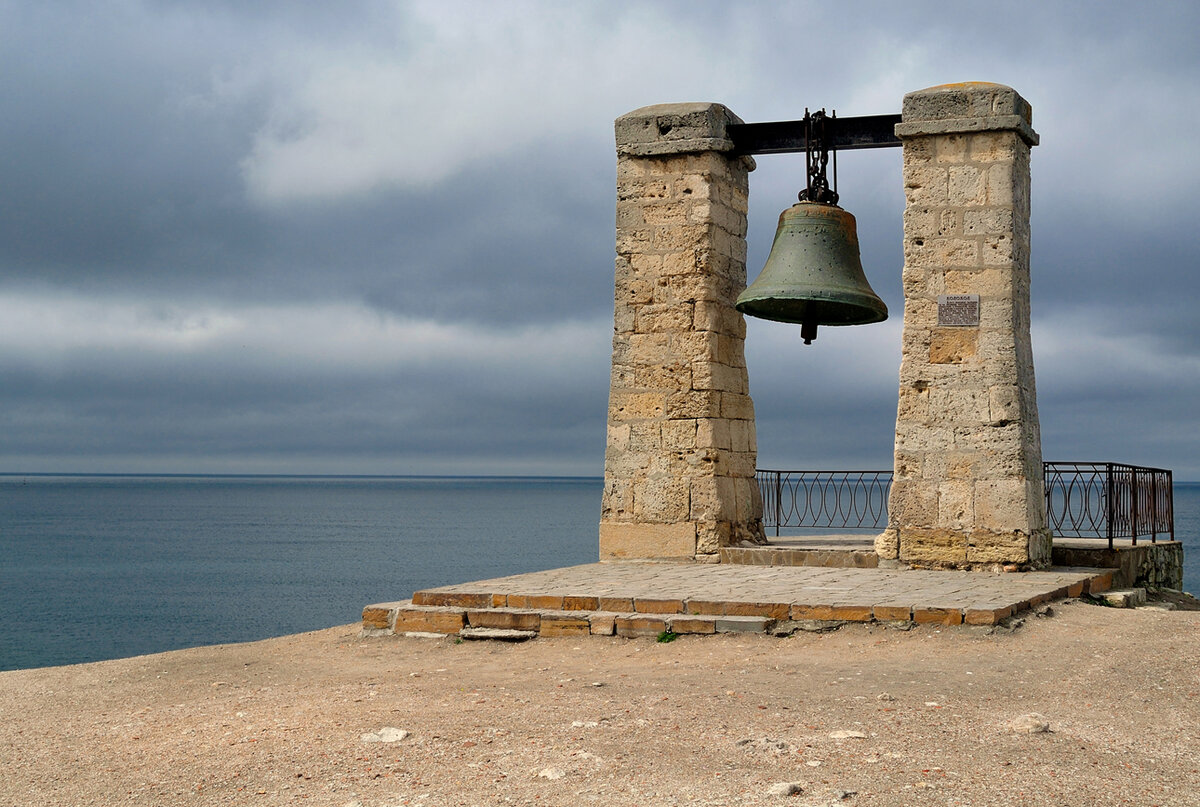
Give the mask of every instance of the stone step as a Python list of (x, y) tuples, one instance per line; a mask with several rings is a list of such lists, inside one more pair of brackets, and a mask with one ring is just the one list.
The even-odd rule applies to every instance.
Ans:
[(1145, 605), (1147, 601), (1147, 595), (1146, 588), (1114, 589), (1099, 593), (1099, 598), (1112, 607), (1125, 608), (1135, 608)]
[(874, 550), (816, 549), (769, 545), (752, 547), (723, 547), (720, 551), (720, 563), (766, 566), (801, 566), (827, 568), (854, 568), (871, 569), (880, 567), (880, 558)]
[(465, 608), (451, 605), (441, 606), (418, 605), (407, 601), (369, 605), (363, 611), (363, 629), (365, 634), (431, 634), (458, 635), (464, 638), (528, 638), (534, 636), (552, 637), (589, 635), (622, 636), (657, 636), (665, 632), (680, 634), (706, 634), (740, 632), (767, 632), (778, 620), (769, 617), (728, 614), (653, 614), (629, 612), (543, 610), (501, 607), (495, 608)]

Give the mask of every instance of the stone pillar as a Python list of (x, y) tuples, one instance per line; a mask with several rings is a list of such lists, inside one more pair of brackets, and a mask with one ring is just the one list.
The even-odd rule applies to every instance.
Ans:
[(741, 121), (720, 104), (670, 104), (645, 107), (618, 118), (615, 124), (618, 159), (614, 337), (600, 547), (600, 559), (665, 558), (718, 561), (720, 547), (747, 540), (762, 543), (761, 502), (755, 479), (756, 435), (743, 348), (745, 322), (733, 303), (745, 284), (745, 243), (749, 158), (731, 156), (725, 125)]
[(1039, 139), (1031, 127), (1031, 106), (1011, 88), (988, 82), (938, 86), (906, 95), (896, 134), (902, 139), (905, 193), (903, 286), (905, 299), (901, 368), (889, 529), (876, 541), (879, 554), (921, 566), (970, 567), (999, 563), (1035, 567), (1049, 564), (1050, 536), (1046, 528), (1041, 448), (1029, 327), (1030, 149)]

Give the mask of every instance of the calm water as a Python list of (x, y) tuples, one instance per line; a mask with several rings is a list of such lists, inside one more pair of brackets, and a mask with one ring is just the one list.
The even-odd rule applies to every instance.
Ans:
[[(95, 661), (205, 644), (244, 641), (356, 622), (365, 603), (402, 599), (425, 587), (594, 561), (602, 484), (600, 479), (148, 477), (0, 477), (0, 670)], [(1176, 483), (1176, 535), (1186, 543), (1185, 589), (1200, 593), (1200, 483)]]
[(356, 622), (365, 603), (403, 599), (424, 587), (595, 561), (602, 481), (598, 479), (107, 477), (9, 477), (0, 477), (0, 670), (55, 665), (122, 657), (204, 644), (244, 641)]

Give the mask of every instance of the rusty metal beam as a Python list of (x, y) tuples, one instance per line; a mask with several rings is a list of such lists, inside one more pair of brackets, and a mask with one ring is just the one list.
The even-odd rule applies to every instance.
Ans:
[[(727, 128), (727, 136), (733, 141), (735, 154), (773, 154), (805, 152), (807, 145), (803, 120), (742, 124), (730, 124)], [(830, 118), (833, 129), (833, 149), (840, 150), (898, 147), (902, 144), (894, 133), (894, 126), (902, 121), (900, 114)]]

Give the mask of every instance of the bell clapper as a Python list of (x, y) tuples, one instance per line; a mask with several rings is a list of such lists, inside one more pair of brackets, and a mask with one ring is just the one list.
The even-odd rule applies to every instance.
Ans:
[(806, 318), (802, 324), (800, 335), (805, 345), (809, 345), (815, 340), (818, 322), (811, 318)]

